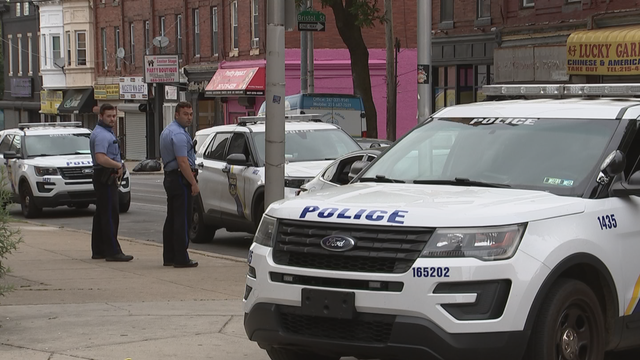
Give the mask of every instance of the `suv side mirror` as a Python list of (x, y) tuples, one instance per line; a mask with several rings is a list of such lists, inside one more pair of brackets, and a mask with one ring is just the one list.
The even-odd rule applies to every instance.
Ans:
[(11, 159), (15, 159), (19, 157), (16, 153), (15, 151), (7, 151), (3, 153), (4, 159), (10, 160)]
[(348, 174), (349, 181), (353, 180), (365, 167), (369, 165), (370, 162), (361, 160), (357, 161), (355, 161), (352, 165), (350, 169), (349, 176)]
[(624, 154), (620, 150), (616, 150), (609, 154), (603, 162), (600, 169), (603, 174), (608, 177), (613, 177), (623, 172), (626, 164), (626, 159)]
[(621, 197), (633, 195), (640, 196), (640, 171), (637, 171), (631, 175), (627, 181), (621, 181), (614, 183), (611, 187), (611, 191), (612, 195)]
[(248, 162), (246, 156), (243, 154), (235, 153), (237, 154), (232, 154), (227, 157), (226, 160), (227, 164), (231, 165), (240, 166), (247, 166)]

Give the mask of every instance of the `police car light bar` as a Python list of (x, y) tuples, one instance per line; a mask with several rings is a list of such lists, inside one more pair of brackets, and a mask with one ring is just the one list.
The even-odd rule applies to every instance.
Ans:
[(19, 123), (17, 128), (21, 129), (39, 127), (81, 127), (83, 123), (75, 121), (73, 122), (58, 122), (36, 123)]
[[(320, 121), (319, 115), (309, 114), (295, 114), (291, 115), (285, 115), (285, 121)], [(241, 124), (251, 123), (262, 122), (266, 121), (266, 116), (247, 116), (238, 118), (238, 123)]]
[(520, 96), (543, 97), (573, 97), (592, 96), (615, 97), (625, 97), (640, 96), (640, 84), (550, 84), (546, 85), (542, 84), (534, 84), (530, 85), (487, 85), (483, 86), (482, 91), (486, 96)]

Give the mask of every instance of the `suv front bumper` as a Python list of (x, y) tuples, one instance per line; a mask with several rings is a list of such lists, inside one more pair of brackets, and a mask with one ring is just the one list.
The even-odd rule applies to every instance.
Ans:
[[(524, 354), (529, 336), (527, 331), (451, 334), (446, 332), (431, 321), (423, 318), (360, 313), (354, 320), (320, 319), (316, 318), (315, 322), (340, 322), (341, 331), (318, 334), (303, 334), (287, 331), (284, 327), (298, 326), (302, 329), (305, 325), (303, 317), (295, 315), (295, 307), (264, 303), (254, 304), (250, 311), (244, 315), (244, 327), (249, 339), (256, 342), (263, 348), (268, 348), (274, 345), (302, 350), (306, 349), (316, 352), (320, 349), (328, 349), (326, 355), (347, 355), (365, 358), (387, 358), (435, 360), (456, 359), (492, 360), (497, 359), (520, 359)], [(328, 324), (326, 328), (335, 328)]]

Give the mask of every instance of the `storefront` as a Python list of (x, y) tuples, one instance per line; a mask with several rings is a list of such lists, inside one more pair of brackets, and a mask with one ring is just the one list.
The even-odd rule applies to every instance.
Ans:
[(224, 115), (222, 107), (221, 97), (205, 97), (205, 90), (218, 68), (218, 64), (211, 64), (203, 65), (196, 64), (183, 67), (184, 72), (187, 77), (187, 87), (186, 100), (192, 104), (194, 112), (194, 118), (193, 125), (195, 131), (214, 126), (224, 124)]
[(65, 91), (64, 97), (62, 102), (58, 107), (58, 113), (65, 118), (63, 121), (80, 121), (83, 127), (92, 129), (97, 125), (98, 117), (97, 104), (94, 96), (94, 92), (93, 88), (85, 88), (81, 89), (72, 89)]
[(10, 128), (17, 127), (18, 123), (33, 122), (40, 122), (41, 120), (39, 112), (40, 108), (40, 101), (37, 91), (34, 95), (33, 86), (34, 79), (30, 77), (24, 78), (11, 77), (11, 78), (4, 80), (9, 82), (10, 89), (10, 93), (5, 92), (5, 100), (0, 101), (0, 109), (2, 109), (5, 117), (5, 123), (2, 128)]
[(494, 49), (496, 45), (495, 33), (490, 34), (468, 35), (460, 36), (434, 37), (432, 43), (432, 65), (431, 74), (432, 78), (433, 110), (436, 111), (443, 107), (480, 101), (484, 98), (481, 90), (482, 86), (493, 83), (494, 72), (493, 59)]
[(567, 71), (572, 77), (581, 76), (586, 77), (586, 82), (591, 83), (640, 83), (640, 25), (606, 28), (593, 30), (577, 31), (569, 36), (566, 46), (566, 61)]
[[(219, 69), (211, 79), (205, 90), (205, 97), (211, 99), (216, 98), (220, 98), (220, 102), (224, 104), (224, 115), (225, 123), (230, 124), (237, 123), (239, 117), (256, 115), (260, 106), (264, 102), (266, 79), (265, 66), (258, 66), (253, 62), (230, 62), (225, 64), (233, 68)], [(249, 63), (256, 65), (247, 68), (237, 67), (241, 65)]]
[(124, 118), (123, 123), (119, 125), (119, 137), (124, 157), (129, 160), (143, 160), (147, 158), (147, 110), (148, 88), (142, 77), (122, 77), (119, 83), (119, 97), (122, 102), (117, 105), (118, 113), (122, 113)]
[(61, 104), (63, 100), (64, 96), (63, 91), (55, 90), (42, 90), (40, 93), (41, 101), (40, 112), (43, 116), (46, 122), (54, 122), (58, 121), (58, 108)]

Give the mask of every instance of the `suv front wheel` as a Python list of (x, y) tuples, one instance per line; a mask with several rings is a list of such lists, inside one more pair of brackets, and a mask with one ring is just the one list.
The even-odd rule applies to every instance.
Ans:
[(20, 187), (20, 193), (21, 207), (22, 213), (25, 218), (34, 218), (41, 214), (42, 208), (38, 207), (34, 200), (32, 191), (29, 184), (27, 182), (23, 182)]

